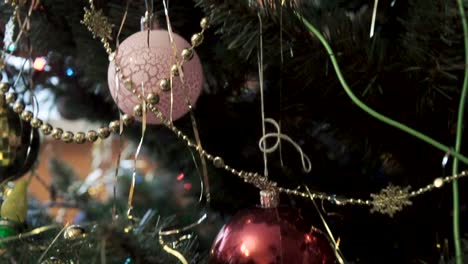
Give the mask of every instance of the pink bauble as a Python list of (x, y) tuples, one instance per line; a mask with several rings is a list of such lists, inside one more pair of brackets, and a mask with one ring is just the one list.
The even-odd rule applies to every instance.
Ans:
[(320, 231), (307, 224), (297, 211), (289, 208), (251, 208), (240, 212), (233, 217), (220, 231), (213, 244), (210, 253), (209, 264), (266, 264), (273, 263), (322, 264), (333, 264), (337, 263), (334, 251), (328, 238)]
[[(173, 50), (171, 45), (168, 31), (162, 30), (152, 30), (149, 34), (149, 43), (148, 40), (148, 31), (137, 32), (126, 39), (120, 44), (115, 60), (119, 64), (124, 76), (130, 79), (139, 92), (147, 94), (152, 92), (158, 95), (160, 99), (157, 107), (165, 117), (170, 118), (171, 100), (171, 91), (162, 91), (158, 83), (163, 79), (169, 79), (171, 66), (176, 63)], [(185, 88), (182, 84), (179, 77), (173, 77), (172, 90), (173, 97), (172, 114), (173, 121), (186, 114), (189, 110), (186, 100), (186, 95), (189, 99), (191, 104), (194, 105), (198, 98), (201, 92), (203, 81), (203, 75), (201, 63), (195, 51), (193, 57), (190, 61), (185, 61), (183, 65)], [(119, 88), (116, 84), (116, 78), (115, 63), (113, 60), (108, 67), (108, 83), (111, 94), (120, 109), (125, 113), (133, 116), (133, 110), (134, 106), (141, 103), (137, 97), (125, 88), (124, 82), (118, 76), (119, 82)], [(190, 47), (190, 44), (177, 34), (172, 34), (176, 46), (178, 59), (182, 59), (180, 55), (182, 50)], [(157, 124), (162, 123), (152, 114), (148, 112), (147, 119), (147, 123)], [(142, 119), (137, 117), (138, 121)]]

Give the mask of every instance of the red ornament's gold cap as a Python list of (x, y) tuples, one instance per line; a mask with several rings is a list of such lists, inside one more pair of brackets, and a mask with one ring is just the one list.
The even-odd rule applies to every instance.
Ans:
[(261, 207), (264, 208), (276, 208), (279, 204), (279, 193), (274, 190), (262, 190), (260, 193), (260, 197)]

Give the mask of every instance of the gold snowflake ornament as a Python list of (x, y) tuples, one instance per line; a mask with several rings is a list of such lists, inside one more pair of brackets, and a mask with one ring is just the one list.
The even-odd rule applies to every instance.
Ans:
[(391, 218), (396, 213), (402, 210), (406, 206), (412, 205), (412, 203), (409, 199), (409, 191), (410, 187), (406, 187), (402, 189), (401, 187), (392, 185), (390, 185), (384, 189), (383, 188), (379, 194), (371, 194), (372, 200), (373, 198), (372, 204), (373, 206), (371, 210), (372, 213), (376, 212), (389, 215)]
[(97, 11), (93, 8), (90, 9), (84, 8), (85, 13), (83, 19), (81, 23), (87, 26), (88, 30), (92, 32), (94, 38), (98, 37), (101, 39), (112, 39), (111, 35), (113, 26), (108, 20), (108, 18), (103, 15), (102, 10)]

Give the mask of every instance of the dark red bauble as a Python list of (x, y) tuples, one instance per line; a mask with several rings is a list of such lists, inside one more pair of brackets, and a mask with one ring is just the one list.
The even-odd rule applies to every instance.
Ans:
[(278, 207), (280, 208), (253, 208), (241, 211), (234, 216), (229, 223), (224, 226), (216, 238), (211, 248), (209, 264), (286, 264), (332, 264), (337, 263), (335, 254), (331, 243), (327, 236), (307, 223), (301, 216), (298, 211), (288, 208)]

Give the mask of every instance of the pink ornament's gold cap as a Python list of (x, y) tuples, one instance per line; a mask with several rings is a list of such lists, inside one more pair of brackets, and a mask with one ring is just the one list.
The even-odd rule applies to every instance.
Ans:
[(262, 190), (260, 193), (260, 197), (261, 207), (264, 208), (276, 208), (279, 204), (279, 193), (274, 190)]

